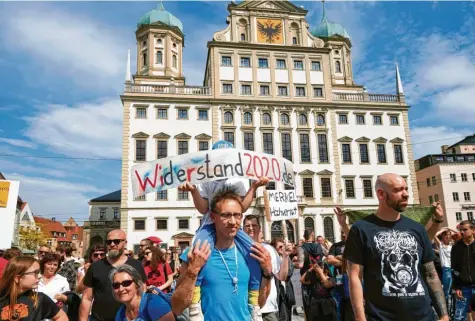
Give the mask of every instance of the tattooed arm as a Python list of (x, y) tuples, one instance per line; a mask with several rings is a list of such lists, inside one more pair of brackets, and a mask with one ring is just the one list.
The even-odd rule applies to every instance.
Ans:
[(442, 320), (449, 320), (448, 315), (445, 298), (442, 286), (438, 276), (433, 261), (423, 264), (422, 269), (422, 274), (425, 281), (427, 285), (429, 293), (431, 297), (433, 305), (441, 321)]
[(348, 260), (347, 262), (348, 266), (348, 270), (347, 270), (349, 281), (349, 289), (351, 302), (353, 309), (356, 321), (366, 321), (365, 311), (364, 307), (363, 286), (362, 288), (361, 278), (363, 270), (363, 266), (352, 262)]
[(304, 254), (304, 250), (300, 245), (297, 250), (298, 264), (297, 268), (301, 269), (302, 267), (303, 269), (304, 262), (304, 258), (305, 258)]

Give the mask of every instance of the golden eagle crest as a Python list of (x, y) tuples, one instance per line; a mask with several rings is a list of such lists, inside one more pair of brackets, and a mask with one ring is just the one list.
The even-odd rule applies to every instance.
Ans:
[(282, 31), (282, 23), (280, 22), (276, 23), (270, 20), (267, 20), (262, 23), (258, 21), (257, 22), (258, 31), (266, 41), (268, 43), (273, 43), (276, 41), (274, 40), (279, 40), (279, 37)]

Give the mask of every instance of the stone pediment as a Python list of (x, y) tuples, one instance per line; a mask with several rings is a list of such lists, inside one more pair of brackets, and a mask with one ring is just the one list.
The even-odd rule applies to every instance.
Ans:
[(176, 234), (172, 236), (172, 239), (179, 238), (193, 238), (194, 236), (194, 234), (186, 233), (187, 232), (183, 232)]
[(305, 170), (300, 172), (299, 175), (303, 176), (304, 175), (315, 175), (315, 172), (307, 169)]
[(317, 175), (331, 175), (334, 173), (330, 171), (325, 169), (326, 170), (324, 170), (317, 172)]
[(387, 139), (382, 137), (379, 137), (375, 139), (374, 138), (373, 142), (378, 143), (386, 143), (387, 141)]
[(341, 142), (352, 142), (353, 140), (353, 139), (347, 136), (346, 136), (339, 138), (338, 141)]
[(200, 140), (210, 140), (212, 137), (211, 136), (204, 133), (198, 135), (197, 136), (196, 134), (195, 139)]
[(173, 137), (176, 139), (191, 139), (191, 136), (185, 133), (181, 133), (176, 135)]
[(364, 136), (361, 137), (357, 139), (356, 138), (356, 142), (370, 142), (370, 139)]
[(170, 137), (171, 136), (163, 132), (161, 132), (156, 134), (152, 137), (154, 138), (159, 139), (169, 139)]
[(243, 1), (236, 5), (234, 5), (234, 9), (251, 9), (275, 11), (280, 11), (278, 12), (284, 11), (294, 13), (306, 14), (307, 10), (301, 8), (293, 4), (289, 1), (253, 1), (247, 0), (249, 1)]
[(148, 138), (149, 136), (149, 135), (143, 132), (139, 132), (134, 134), (133, 133), (132, 138)]
[(404, 140), (398, 137), (395, 138), (389, 141), (392, 143), (400, 144), (404, 142)]

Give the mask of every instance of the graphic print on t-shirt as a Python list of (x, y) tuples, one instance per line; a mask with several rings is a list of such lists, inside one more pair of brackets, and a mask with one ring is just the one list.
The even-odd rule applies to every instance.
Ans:
[[(1, 320), (21, 319), (29, 316), (29, 312), (28, 307), (26, 304), (20, 303), (21, 304), (16, 304), (14, 307), (15, 312), (12, 315), (10, 312), (10, 306), (8, 305), (3, 308), (0, 313), (0, 316)], [(15, 319), (15, 315), (16, 313), (16, 317)], [(12, 318), (9, 317), (11, 316)]]
[(377, 249), (381, 254), (381, 274), (384, 284), (382, 291), (382, 296), (412, 297), (425, 295), (424, 289), (419, 277), (418, 268), (420, 260), (418, 252), (419, 245), (414, 236), (408, 232), (397, 230), (391, 230), (389, 231), (382, 231), (375, 234), (374, 239)]

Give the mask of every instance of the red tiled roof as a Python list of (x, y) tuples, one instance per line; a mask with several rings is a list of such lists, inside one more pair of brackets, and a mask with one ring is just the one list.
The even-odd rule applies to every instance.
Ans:
[(21, 207), (21, 211), (23, 211), (23, 210), (26, 206), (28, 203), (29, 202), (25, 202), (23, 203), (22, 203)]
[(40, 217), (34, 216), (35, 223), (39, 226), (42, 231), (49, 237), (53, 237), (53, 232), (67, 233), (61, 222), (55, 221), (48, 219)]
[[(67, 239), (70, 241), (82, 241), (83, 239), (83, 228), (79, 226), (74, 226), (76, 227), (66, 227), (67, 233)], [(74, 240), (73, 238), (73, 234), (75, 234), (77, 235), (77, 239)]]

